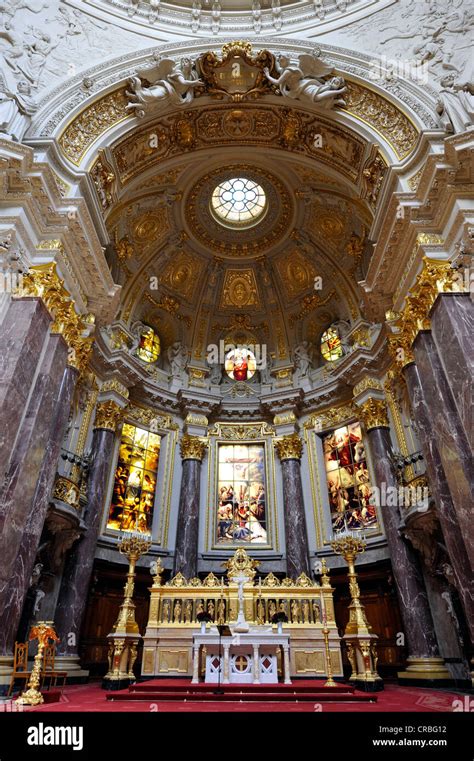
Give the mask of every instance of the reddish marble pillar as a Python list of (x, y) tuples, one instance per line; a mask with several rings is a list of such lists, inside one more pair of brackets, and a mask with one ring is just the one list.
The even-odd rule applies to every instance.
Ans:
[[(34, 507), (33, 501), (48, 443), (62, 379), (67, 359), (67, 345), (61, 335), (49, 335), (41, 356), (36, 358), (38, 370), (32, 392), (29, 397), (25, 414), (22, 419), (10, 460), (0, 499), (0, 654), (5, 654), (11, 650), (20, 616), (28, 581), (26, 568), (22, 567), (21, 560), (17, 563), (24, 534), (30, 518), (30, 510)], [(32, 546), (31, 551), (36, 555), (36, 548)]]
[[(35, 491), (28, 510), (17, 556), (13, 568), (0, 616), (0, 625), (2, 632), (3, 647), (8, 651), (13, 648), (24, 602), (26, 597), (43, 527), (47, 512), (56, 474), (58, 458), (68, 419), (78, 371), (71, 367), (66, 367), (57, 393), (51, 418), (49, 435), (45, 445), (44, 456), (38, 476)], [(53, 339), (57, 342), (59, 337), (54, 335)]]
[[(21, 421), (35, 377), (39, 359), (48, 336), (50, 326), (52, 319), (43, 303), (40, 299), (27, 298), (29, 299), (13, 299), (0, 326), (0, 423), (0, 475), (2, 479), (7, 470)], [(0, 531), (1, 529), (1, 506), (0, 508)]]
[(197, 437), (184, 435), (181, 440), (180, 445), (182, 460), (182, 472), (178, 520), (174, 566), (174, 574), (180, 572), (188, 579), (197, 576), (198, 552), (199, 508), (201, 463), (205, 452), (205, 444)]
[(307, 532), (301, 476), (301, 469), (302, 443), (300, 438), (296, 433), (285, 437), (276, 443), (277, 450), (281, 463), (284, 511), (286, 560), (288, 577), (295, 579), (302, 573), (310, 576), (310, 570)]
[(431, 311), (431, 332), (449, 385), (451, 389), (456, 407), (462, 427), (471, 447), (474, 448), (473, 409), (472, 391), (474, 382), (474, 305), (470, 293), (448, 293), (439, 295)]
[(92, 574), (95, 554), (105, 502), (108, 479), (112, 462), (116, 432), (116, 426), (121, 416), (121, 408), (114, 402), (101, 402), (97, 407), (91, 451), (91, 458), (88, 478), (86, 511), (83, 519), (86, 527), (84, 534), (73, 547), (68, 556), (64, 569), (55, 617), (56, 632), (60, 638), (57, 649), (58, 655), (65, 656), (77, 656), (80, 632), (86, 608), (90, 582)]
[(460, 419), (454, 398), (456, 389), (452, 391), (445, 374), (432, 334), (428, 331), (421, 331), (415, 339), (413, 346), (415, 360), (426, 406), (429, 412), (431, 435), (434, 439), (446, 479), (460, 532), (462, 536), (471, 565), (474, 566), (474, 532), (472, 528), (472, 507), (474, 503), (474, 467), (473, 454)]
[(437, 512), (452, 567), (457, 592), (463, 606), (472, 641), (474, 641), (474, 589), (472, 569), (467, 550), (466, 542), (472, 532), (468, 536), (464, 535), (461, 529), (438, 448), (438, 439), (431, 407), (427, 401), (417, 366), (413, 363), (403, 368), (410, 401), (411, 409), (416, 428), (417, 434), (424, 457), (431, 491), (437, 508)]

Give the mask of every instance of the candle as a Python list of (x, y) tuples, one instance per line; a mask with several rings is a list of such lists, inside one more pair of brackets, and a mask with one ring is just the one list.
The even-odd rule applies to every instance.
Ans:
[(321, 598), (322, 604), (322, 616), (323, 624), (326, 625), (327, 623), (327, 619), (326, 608), (324, 598)]

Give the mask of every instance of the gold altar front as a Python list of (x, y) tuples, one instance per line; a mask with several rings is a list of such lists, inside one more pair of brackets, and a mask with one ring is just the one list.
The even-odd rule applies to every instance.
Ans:
[[(142, 676), (193, 676), (193, 636), (202, 630), (197, 615), (203, 612), (209, 613), (213, 624), (236, 622), (238, 612), (238, 588), (230, 571), (225, 584), (211, 572), (203, 581), (197, 578), (189, 580), (178, 574), (166, 584), (161, 584), (160, 573), (155, 576), (151, 592), (149, 619), (143, 641)], [(312, 581), (304, 574), (293, 580), (286, 578), (281, 581), (271, 572), (258, 583), (251, 579), (243, 586), (245, 618), (251, 626), (271, 624), (274, 613), (283, 612), (288, 616), (288, 623), (283, 623), (283, 632), (290, 635), (290, 672), (292, 677), (322, 677), (328, 674), (323, 629), (325, 616), (328, 631), (330, 656), (333, 675), (339, 677), (343, 676), (340, 638), (334, 618), (333, 591), (327, 574), (323, 573), (320, 585)]]

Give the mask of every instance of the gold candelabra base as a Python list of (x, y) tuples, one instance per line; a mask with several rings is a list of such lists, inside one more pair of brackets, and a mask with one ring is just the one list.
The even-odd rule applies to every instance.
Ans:
[(15, 703), (21, 705), (26, 705), (35, 706), (43, 703), (44, 699), (38, 688), (41, 682), (41, 677), (44, 649), (50, 640), (60, 641), (54, 629), (54, 625), (52, 621), (43, 621), (36, 624), (31, 628), (29, 638), (30, 641), (38, 639), (38, 651), (34, 659), (34, 665), (27, 685), (28, 689), (24, 692), (16, 699)]

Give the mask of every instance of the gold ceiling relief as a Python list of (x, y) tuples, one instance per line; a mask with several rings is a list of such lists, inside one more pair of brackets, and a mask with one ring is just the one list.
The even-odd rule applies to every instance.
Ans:
[(413, 151), (418, 141), (418, 131), (407, 115), (390, 101), (374, 91), (353, 82), (347, 81), (347, 90), (345, 94), (346, 106), (347, 111), (376, 129), (393, 148), (398, 159), (403, 159)]
[(274, 88), (266, 77), (264, 70), (268, 69), (275, 74), (275, 57), (268, 51), (264, 50), (252, 56), (252, 46), (249, 42), (236, 41), (223, 45), (221, 58), (213, 52), (207, 52), (198, 59), (197, 64), (201, 80), (204, 80), (204, 90), (206, 94), (222, 98), (229, 98), (236, 103), (246, 99), (259, 97), (274, 90)]
[(336, 290), (331, 290), (324, 298), (318, 294), (312, 294), (304, 297), (301, 302), (302, 308), (297, 312), (290, 315), (290, 325), (294, 325), (298, 321), (317, 308), (326, 304), (336, 297)]
[(293, 298), (310, 288), (314, 288), (314, 279), (317, 273), (315, 269), (297, 249), (291, 251), (283, 257), (279, 259), (276, 266), (285, 291), (289, 298)]
[(182, 297), (188, 300), (192, 300), (196, 286), (200, 278), (202, 272), (203, 264), (194, 257), (184, 251), (180, 251), (166, 267), (160, 280), (161, 284), (176, 292)]
[(116, 178), (112, 167), (105, 157), (104, 151), (100, 149), (98, 157), (90, 169), (90, 175), (94, 185), (102, 210), (105, 211), (110, 207), (116, 198), (114, 191)]
[(164, 208), (160, 207), (159, 209), (146, 211), (140, 214), (132, 221), (131, 225), (133, 237), (136, 241), (142, 244), (149, 244), (154, 242), (164, 235), (169, 229), (169, 225), (168, 216)]
[(221, 296), (220, 309), (254, 307), (260, 308), (260, 303), (255, 275), (253, 269), (246, 269), (244, 270), (226, 270), (225, 277)]
[(145, 293), (143, 297), (157, 308), (161, 309), (177, 318), (179, 320), (184, 322), (188, 328), (191, 327), (191, 318), (187, 315), (182, 314), (180, 311), (180, 304), (179, 300), (171, 296), (164, 295), (159, 301), (153, 297), (149, 293)]

